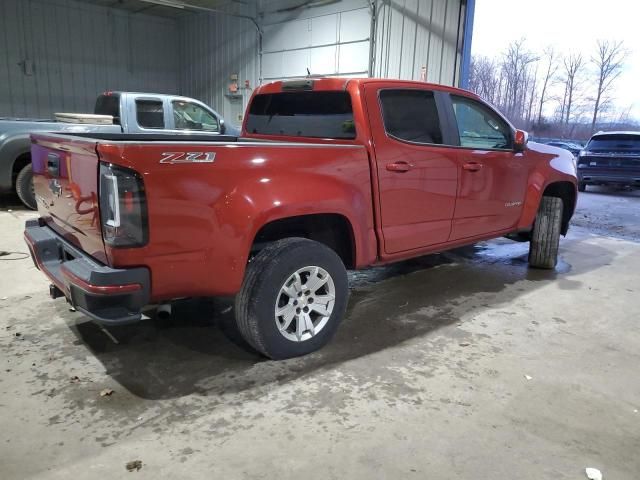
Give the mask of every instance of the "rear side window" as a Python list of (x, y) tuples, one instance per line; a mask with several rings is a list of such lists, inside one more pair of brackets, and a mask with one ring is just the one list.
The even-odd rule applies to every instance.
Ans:
[(352, 139), (356, 137), (351, 100), (348, 92), (328, 91), (306, 91), (302, 92), (286, 92), (270, 94), (263, 94), (255, 96), (250, 106), (246, 127), (247, 133), (256, 134), (292, 136), (319, 138)]
[(391, 136), (401, 140), (418, 143), (433, 144), (443, 144), (443, 138), (439, 117), (433, 92), (414, 89), (405, 90), (381, 90), (380, 95), (385, 131)]
[(165, 128), (163, 104), (161, 100), (136, 100), (136, 113), (138, 125), (143, 128), (158, 129)]
[(509, 126), (498, 114), (479, 102), (469, 99), (465, 97), (451, 96), (460, 138), (460, 146), (469, 148), (490, 150), (493, 149), (511, 149), (511, 130)]
[(640, 135), (617, 134), (615, 135), (610, 135), (594, 136), (589, 142), (587, 148), (594, 151), (598, 150), (619, 151), (640, 151)]
[(94, 114), (103, 115), (109, 115), (113, 117), (115, 124), (120, 124), (120, 113), (119, 109), (120, 103), (120, 94), (103, 94), (97, 98), (94, 110)]

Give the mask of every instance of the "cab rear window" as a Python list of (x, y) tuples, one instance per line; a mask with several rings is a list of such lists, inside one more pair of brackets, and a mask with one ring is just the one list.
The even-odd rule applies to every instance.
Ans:
[(619, 135), (609, 134), (610, 135), (594, 136), (589, 142), (587, 148), (593, 151), (600, 150), (623, 151), (640, 151), (640, 135), (620, 134)]
[(94, 114), (103, 115), (109, 115), (113, 117), (115, 124), (120, 124), (120, 95), (118, 94), (108, 93), (110, 94), (102, 94), (97, 98), (94, 110)]
[(251, 104), (247, 120), (246, 129), (248, 133), (255, 134), (293, 136), (317, 138), (352, 139), (356, 136), (351, 99), (347, 92), (325, 91), (306, 91), (304, 92), (287, 92), (256, 95)]

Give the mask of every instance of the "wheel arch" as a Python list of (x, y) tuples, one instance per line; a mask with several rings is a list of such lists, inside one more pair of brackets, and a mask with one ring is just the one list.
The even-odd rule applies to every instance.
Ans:
[(12, 184), (15, 184), (15, 181), (18, 174), (23, 168), (31, 162), (31, 152), (27, 151), (20, 154), (14, 159), (12, 167)]
[(0, 162), (3, 166), (0, 170), (0, 188), (10, 190), (14, 188), (17, 175), (21, 169), (31, 161), (30, 141), (30, 137), (28, 133), (14, 134), (0, 143)]
[(346, 268), (355, 268), (357, 255), (354, 229), (350, 220), (341, 213), (313, 213), (302, 215), (289, 216), (271, 220), (260, 227), (253, 238), (251, 246), (251, 255), (254, 255), (267, 245), (275, 241), (292, 237), (306, 238), (323, 244), (335, 251), (342, 260)]

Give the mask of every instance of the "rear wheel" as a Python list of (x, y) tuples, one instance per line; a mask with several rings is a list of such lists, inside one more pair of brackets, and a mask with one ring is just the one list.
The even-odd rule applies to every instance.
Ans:
[(235, 309), (238, 328), (245, 340), (259, 352), (273, 359), (283, 359), (308, 354), (324, 346), (334, 334), (345, 313), (348, 296), (348, 284), (346, 270), (340, 258), (334, 251), (321, 243), (301, 238), (290, 238), (277, 241), (264, 248), (248, 265), (243, 285), (236, 299)]
[(586, 183), (582, 182), (579, 182), (578, 185), (578, 191), (581, 192), (585, 192), (586, 190)]
[(562, 223), (563, 203), (562, 198), (544, 196), (542, 199), (531, 236), (528, 264), (533, 268), (552, 269), (556, 267)]
[(19, 172), (16, 178), (16, 193), (24, 205), (31, 209), (35, 210), (37, 206), (35, 198), (35, 193), (33, 183), (32, 163), (27, 163)]

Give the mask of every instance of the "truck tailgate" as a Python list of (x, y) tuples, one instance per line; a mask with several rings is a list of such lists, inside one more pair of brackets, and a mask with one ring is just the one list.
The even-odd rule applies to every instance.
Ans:
[(100, 222), (98, 195), (98, 180), (99, 160), (96, 151), (96, 140), (69, 139), (43, 134), (32, 134), (32, 158), (35, 195), (40, 216), (46, 224), (74, 245), (80, 248), (100, 262), (107, 263)]

